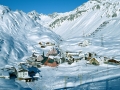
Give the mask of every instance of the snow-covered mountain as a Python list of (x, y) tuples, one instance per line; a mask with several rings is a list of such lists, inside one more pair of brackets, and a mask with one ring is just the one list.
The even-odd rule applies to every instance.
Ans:
[[(31, 54), (33, 50), (41, 48), (39, 46), (37, 47), (34, 46), (39, 44), (38, 43), (42, 40), (42, 41), (47, 40), (51, 40), (55, 42), (56, 43), (58, 43), (60, 39), (60, 37), (52, 31), (51, 30), (44, 27), (36, 22), (32, 19), (25, 13), (21, 11), (13, 11), (8, 8), (8, 7), (0, 5), (0, 54), (0, 61), (1, 61), (0, 65), (4, 65), (9, 63), (9, 64), (15, 61), (19, 61), (20, 60), (25, 56)], [(34, 17), (35, 20), (37, 20), (37, 17)]]
[[(120, 12), (119, 10), (120, 6), (119, 2), (114, 0), (106, 0), (102, 1), (98, 0), (91, 0), (74, 10), (73, 13), (68, 16), (68, 15), (55, 20), (52, 24), (48, 25), (53, 28), (54, 31), (58, 34), (59, 34), (65, 38), (69, 38), (83, 36), (89, 36), (94, 34), (97, 33), (97, 32), (100, 34), (98, 35), (104, 34), (108, 36), (112, 36), (111, 35), (119, 26), (120, 25), (116, 22), (119, 22), (119, 18)], [(114, 24), (118, 25), (118, 27), (114, 28), (112, 28), (110, 27), (115, 25)], [(113, 36), (117, 34), (115, 32), (114, 35), (112, 35)], [(99, 32), (97, 31), (102, 31), (104, 32)], [(63, 20), (65, 19), (66, 17), (66, 20)], [(64, 19), (62, 20), (63, 17)], [(108, 33), (109, 31), (109, 35)], [(106, 23), (107, 22), (109, 23)]]
[[(31, 55), (33, 50), (41, 50), (38, 44), (42, 39), (42, 41), (51, 40), (58, 44), (61, 39), (59, 35), (63, 38), (68, 40), (62, 42), (59, 46), (64, 51), (70, 51), (77, 52), (81, 51), (84, 53), (91, 52), (95, 52), (99, 56), (113, 58), (119, 61), (120, 59), (120, 40), (119, 36), (120, 32), (119, 27), (120, 29), (120, 2), (117, 0), (90, 0), (81, 6), (80, 6), (74, 10), (69, 12), (63, 13), (55, 13), (48, 15), (40, 14), (35, 11), (33, 11), (27, 14), (21, 11), (11, 11), (8, 7), (0, 5), (0, 56), (1, 66), (8, 64), (12, 65), (17, 62), (18, 62)], [(47, 66), (44, 66), (38, 69), (42, 72), (40, 72), (40, 78), (38, 81), (29, 83), (21, 83), (25, 85), (22, 85), (33, 89), (34, 90), (38, 89), (42, 90), (44, 88), (54, 90), (61, 90), (58, 88), (70, 87), (74, 88), (70, 90), (79, 90), (81, 87), (81, 90), (85, 89), (91, 90), (91, 88), (95, 90), (101, 90), (111, 89), (114, 87), (118, 88), (114, 90), (120, 89), (118, 83), (120, 82), (118, 78), (113, 81), (111, 78), (120, 76), (119, 65), (102, 64), (98, 66), (91, 65), (87, 64), (87, 61), (83, 59), (73, 63), (69, 66), (67, 62), (61, 64), (57, 67), (51, 68)], [(0, 79), (0, 83), (2, 83), (0, 87), (12, 89), (15, 87), (20, 90), (20, 86), (16, 87), (16, 82), (12, 81), (12, 84), (10, 80), (6, 85), (6, 81)], [(84, 47), (80, 47), (78, 44), (82, 42), (84, 39), (91, 40), (91, 45)], [(87, 86), (83, 87), (82, 88), (81, 84), (86, 84), (87, 82)], [(101, 79), (103, 83), (98, 83)], [(95, 85), (97, 81), (98, 84), (93, 86), (93, 82)], [(80, 85), (80, 87), (76, 86)]]
[[(42, 22), (44, 22), (44, 26), (45, 26), (51, 29), (56, 32), (56, 33), (60, 35), (65, 39), (76, 37), (83, 36), (92, 36), (96, 34), (100, 36), (102, 35), (106, 37), (107, 36), (116, 36), (118, 35), (118, 31), (120, 33), (118, 30), (119, 26), (120, 12), (120, 1), (118, 0), (89, 0), (89, 1), (80, 6), (74, 10), (69, 12), (63, 13), (54, 13), (50, 15), (41, 15), (40, 18), (39, 23)], [(114, 33), (115, 29), (117, 33)], [(117, 25), (116, 26), (116, 27), (113, 26)]]
[[(71, 44), (72, 40), (74, 40), (78, 42), (80, 42), (80, 40), (89, 39), (91, 39), (90, 40), (94, 46), (102, 46), (101, 44), (103, 41), (106, 46), (103, 46), (109, 50), (107, 51), (110, 51), (111, 55), (106, 54), (109, 56), (114, 56), (117, 54), (118, 57), (119, 51), (117, 51), (119, 47), (119, 39), (120, 29), (119, 31), (120, 25), (120, 1), (118, 0), (89, 0), (89, 1), (80, 6), (72, 11), (63, 13), (55, 13), (48, 15), (39, 14), (39, 21), (36, 22), (43, 24), (44, 24), (45, 27), (52, 29), (55, 33), (59, 34), (62, 38), (66, 40), (68, 39), (70, 42)], [(105, 56), (106, 52), (102, 52), (105, 50), (102, 50), (101, 54)], [(63, 46), (63, 47), (67, 48), (66, 47), (70, 48), (69, 45), (67, 46)], [(115, 52), (111, 51), (113, 49), (116, 50)], [(99, 54), (100, 54), (99, 50), (95, 50), (99, 52)], [(30, 16), (29, 13), (28, 16)], [(33, 16), (37, 14), (32, 15)], [(45, 23), (40, 23), (43, 22)], [(88, 48), (87, 51), (88, 53)], [(111, 50), (111, 46), (112, 48)], [(75, 38), (77, 39), (74, 39)]]
[[(64, 38), (70, 38), (82, 36), (89, 36), (97, 34), (98, 37), (98, 35), (100, 36), (102, 35), (106, 37), (111, 36), (116, 36), (115, 29), (116, 31), (118, 36), (118, 32), (120, 33), (118, 30), (119, 26), (120, 12), (120, 5), (118, 1), (116, 0), (106, 0), (102, 1), (98, 0), (91, 0), (81, 6), (75, 9), (72, 13), (71, 15), (70, 13), (68, 17), (68, 15), (57, 19), (52, 23), (48, 26), (52, 27), (55, 32), (60, 35)], [(117, 25), (116, 27), (112, 27), (115, 25)]]

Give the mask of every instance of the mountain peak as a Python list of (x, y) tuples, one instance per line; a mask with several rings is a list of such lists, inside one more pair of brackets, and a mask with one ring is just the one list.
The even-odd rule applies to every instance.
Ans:
[(4, 15), (2, 14), (7, 13), (12, 10), (9, 9), (11, 8), (9, 8), (6, 6), (0, 5), (0, 14)]
[(27, 14), (35, 15), (39, 15), (39, 13), (34, 10), (30, 12)]
[(36, 21), (37, 20), (42, 20), (40, 18), (40, 14), (38, 13), (34, 10), (28, 13), (28, 15), (29, 17)]
[(54, 18), (60, 15), (56, 12), (53, 13), (48, 15), (49, 16), (52, 18)]
[[(72, 11), (64, 13), (60, 13), (54, 12), (56, 13), (50, 14), (48, 16), (53, 19), (47, 19), (49, 18), (41, 17), (41, 21), (44, 22), (48, 21), (47, 22), (46, 27), (51, 29), (55, 31), (58, 34), (65, 38), (71, 37), (73, 36), (74, 38), (74, 33), (76, 33), (76, 37), (84, 35), (80, 32), (86, 33), (86, 36), (92, 35), (91, 34), (95, 31), (93, 30), (98, 30), (98, 28), (101, 28), (101, 25), (103, 29), (104, 27), (104, 25), (108, 25), (109, 27), (109, 23), (105, 24), (103, 23), (109, 21), (120, 17), (120, 1), (116, 0), (89, 0), (89, 1), (78, 7)], [(88, 33), (89, 32), (85, 32), (87, 31), (88, 30), (90, 32)], [(40, 24), (44, 24), (46, 23), (42, 23)], [(84, 31), (82, 30), (87, 30), (86, 31), (85, 31)], [(89, 29), (91, 30), (89, 30), (88, 29), (89, 26)], [(64, 31), (64, 32), (62, 31), (63, 29)], [(65, 34), (67, 33), (68, 35)]]
[[(10, 9), (8, 7), (0, 5), (0, 50), (1, 56), (0, 54), (0, 59), (2, 62), (0, 65), (4, 65), (9, 63), (12, 62), (21, 60), (24, 56), (28, 55), (33, 52), (31, 51), (34, 50), (39, 50), (39, 44), (38, 44), (42, 39), (45, 40), (44, 38), (45, 36), (49, 38), (49, 40), (53, 40), (54, 42), (58, 43), (60, 37), (57, 34), (50, 30), (37, 23), (36, 21), (32, 19), (25, 13), (21, 11), (10, 11)], [(35, 14), (37, 13), (34, 11), (32, 13), (37, 15), (39, 19), (39, 14)], [(37, 18), (36, 16), (35, 18)]]

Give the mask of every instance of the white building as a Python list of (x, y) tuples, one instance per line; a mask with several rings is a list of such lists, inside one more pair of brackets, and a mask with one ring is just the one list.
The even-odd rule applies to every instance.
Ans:
[(78, 46), (84, 47), (89, 45), (90, 44), (88, 40), (84, 40), (84, 41), (78, 44)]
[(24, 81), (27, 82), (31, 82), (32, 80), (32, 79), (29, 75), (27, 70), (22, 69), (17, 71), (17, 76), (18, 80)]
[(17, 75), (19, 79), (20, 78), (24, 78), (28, 77), (28, 71), (26, 70), (19, 70)]

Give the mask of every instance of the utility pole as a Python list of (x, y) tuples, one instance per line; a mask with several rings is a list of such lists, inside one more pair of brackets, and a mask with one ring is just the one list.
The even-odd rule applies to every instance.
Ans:
[(84, 29), (83, 31), (83, 38), (85, 36)]
[(65, 83), (64, 90), (67, 90), (67, 86), (66, 88), (67, 82), (67, 78), (69, 77), (65, 76), (64, 80), (65, 79), (64, 85)]
[(82, 83), (82, 74), (79, 74), (78, 76), (80, 80), (80, 86)]
[(101, 35), (101, 47), (104, 47), (103, 39), (103, 35)]

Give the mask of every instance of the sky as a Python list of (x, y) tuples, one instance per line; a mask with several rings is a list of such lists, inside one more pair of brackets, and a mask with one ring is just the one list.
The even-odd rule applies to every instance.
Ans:
[(15, 11), (16, 10), (22, 10), (22, 11), (27, 13), (34, 10), (38, 12), (39, 13), (47, 14), (51, 14), (55, 12), (61, 13), (68, 12), (73, 10), (84, 3), (88, 1), (89, 0), (0, 0), (0, 5), (8, 6), (11, 10)]

